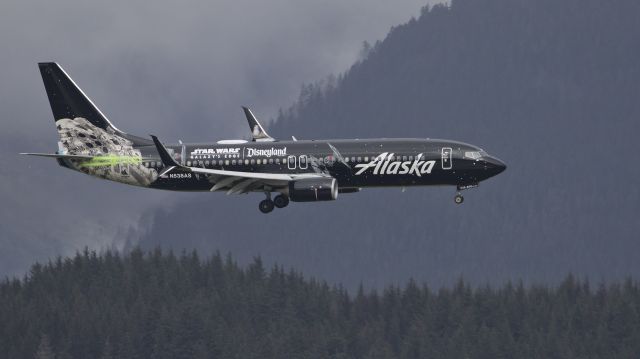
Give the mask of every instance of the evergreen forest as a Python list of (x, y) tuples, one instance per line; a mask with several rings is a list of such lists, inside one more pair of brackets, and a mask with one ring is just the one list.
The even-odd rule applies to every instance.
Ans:
[(5, 279), (0, 286), (0, 357), (7, 358), (583, 358), (636, 358), (640, 350), (640, 286), (632, 280), (602, 285), (568, 276), (562, 283), (554, 287), (513, 283), (492, 287), (487, 286), (471, 287), (462, 280), (450, 287), (435, 288), (410, 280), (403, 287), (389, 286), (379, 291), (366, 291), (361, 288), (354, 293), (276, 265), (267, 269), (258, 257), (249, 266), (239, 266), (231, 257), (218, 254), (202, 259), (196, 252), (176, 254), (158, 249), (148, 252), (136, 249), (126, 254), (107, 252), (100, 254), (86, 250), (70, 258), (60, 258), (45, 264), (35, 264), (23, 279)]

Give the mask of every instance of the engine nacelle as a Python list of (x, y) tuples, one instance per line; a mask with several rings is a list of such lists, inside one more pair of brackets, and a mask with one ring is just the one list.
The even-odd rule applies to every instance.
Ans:
[(308, 179), (302, 179), (289, 182), (288, 190), (290, 199), (297, 202), (324, 201), (335, 200), (338, 195), (338, 185), (335, 178), (310, 178)]

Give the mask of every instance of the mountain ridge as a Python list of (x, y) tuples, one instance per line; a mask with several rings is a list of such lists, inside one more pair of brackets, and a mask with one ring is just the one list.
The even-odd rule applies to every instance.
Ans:
[[(640, 264), (632, 254), (640, 251), (638, 215), (640, 211), (639, 167), (633, 165), (640, 115), (640, 73), (638, 44), (640, 5), (629, 0), (607, 4), (594, 0), (535, 1), (457, 0), (446, 6), (425, 7), (420, 17), (396, 28), (348, 71), (321, 85), (305, 85), (298, 102), (282, 112), (268, 132), (283, 139), (295, 134), (298, 138), (433, 137), (454, 139), (478, 145), (508, 163), (507, 172), (466, 193), (463, 206), (453, 205), (454, 188), (410, 188), (407, 192), (373, 189), (350, 195), (341, 195), (335, 203), (299, 204), (265, 217), (253, 210), (257, 199), (199, 198), (165, 212), (151, 213), (152, 229), (141, 239), (141, 245), (230, 251), (242, 261), (260, 253), (265, 260), (292, 265), (306, 273), (354, 288), (362, 281), (367, 287), (379, 287), (413, 277), (437, 285), (454, 282), (461, 274), (474, 284), (520, 278), (527, 282), (557, 283), (568, 271), (602, 281), (640, 274)], [(172, 225), (178, 222), (193, 233), (186, 237)]]

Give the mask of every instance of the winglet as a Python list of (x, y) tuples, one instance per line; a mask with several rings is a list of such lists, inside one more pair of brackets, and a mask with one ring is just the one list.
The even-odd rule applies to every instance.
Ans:
[(254, 141), (262, 141), (269, 142), (276, 140), (273, 138), (266, 132), (252, 112), (248, 107), (243, 106), (242, 108), (249, 124), (253, 140)]
[(159, 141), (157, 137), (153, 135), (150, 135), (152, 138), (158, 152), (160, 156), (162, 162), (165, 167), (181, 167), (174, 159), (169, 153), (168, 151), (163, 144)]

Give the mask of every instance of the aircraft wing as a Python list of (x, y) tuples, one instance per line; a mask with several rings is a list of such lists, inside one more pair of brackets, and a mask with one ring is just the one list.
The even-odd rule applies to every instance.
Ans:
[(320, 178), (328, 176), (314, 173), (302, 174), (291, 174), (248, 172), (210, 169), (199, 167), (191, 167), (178, 164), (168, 152), (156, 136), (151, 135), (165, 168), (160, 174), (161, 177), (173, 171), (184, 172), (189, 172), (199, 175), (208, 175), (212, 183), (210, 191), (227, 190), (227, 194), (236, 194), (247, 193), (253, 191), (261, 191), (265, 189), (272, 189), (286, 187), (290, 181), (309, 178)]
[(261, 191), (267, 188), (273, 189), (282, 188), (288, 186), (289, 182), (307, 178), (317, 178), (325, 176), (314, 174), (292, 174), (262, 173), (208, 169), (197, 167), (186, 167), (185, 169), (193, 173), (199, 174), (208, 175), (212, 181), (213, 185), (210, 191), (214, 191), (226, 189), (228, 194), (238, 194), (247, 193), (251, 191)]

